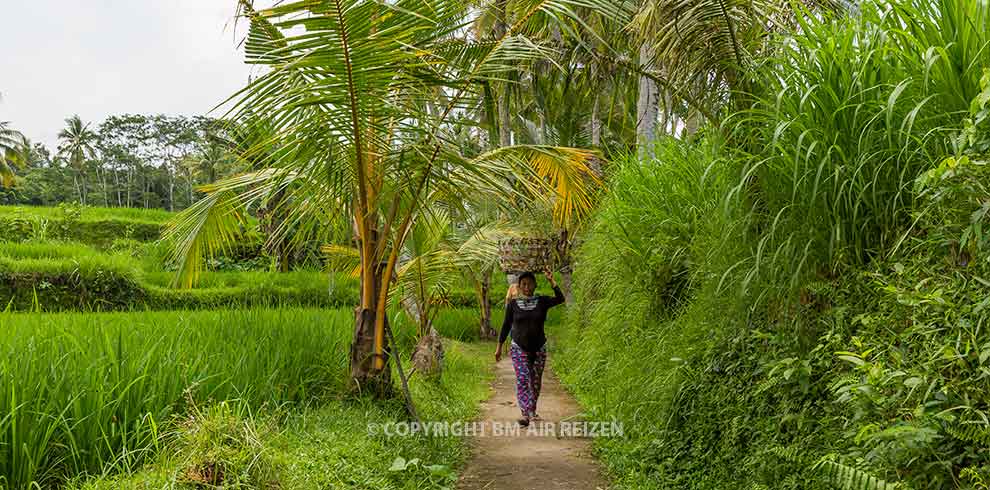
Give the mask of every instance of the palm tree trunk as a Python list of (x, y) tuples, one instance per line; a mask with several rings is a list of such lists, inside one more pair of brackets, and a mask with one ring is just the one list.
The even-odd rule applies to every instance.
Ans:
[(572, 243), (570, 239), (570, 234), (567, 229), (561, 229), (558, 233), (555, 246), (557, 259), (559, 268), (558, 271), (561, 277), (561, 289), (565, 297), (565, 304), (569, 305), (573, 305), (572, 274), (572, 257), (571, 253)]
[[(374, 261), (374, 252), (378, 244), (377, 231), (363, 229), (364, 233), (355, 233), (359, 238), (359, 249), (361, 253), (361, 292), (360, 305), (355, 312), (355, 327), (350, 353), (351, 377), (357, 390), (368, 393), (380, 398), (392, 397), (394, 393), (391, 381), (391, 373), (388, 362), (390, 351), (384, 332), (388, 327), (387, 315), (381, 313), (387, 305), (379, 303), (381, 289), (389, 287), (384, 276), (388, 264)], [(378, 324), (379, 318), (383, 324)]]
[(109, 208), (109, 191), (108, 182), (105, 169), (101, 170), (102, 166), (98, 166), (97, 170), (99, 176), (103, 191), (104, 206)]
[(591, 118), (591, 146), (598, 149), (601, 145), (601, 138), (602, 124), (600, 114), (600, 97), (597, 91), (594, 96), (594, 100)]
[(510, 126), (510, 103), (508, 91), (508, 86), (498, 99), (499, 135), (499, 147), (507, 147), (512, 145)]
[(87, 183), (87, 177), (84, 171), (80, 169), (80, 176), (79, 180), (81, 188), (82, 204), (85, 205), (87, 204), (87, 196), (88, 192)]
[(174, 212), (174, 194), (175, 180), (173, 172), (171, 170), (167, 170), (168, 175), (169, 187), (168, 197), (169, 201), (169, 210)]
[(491, 276), (491, 271), (487, 271), (482, 274), (481, 280), (476, 281), (477, 300), (479, 304), (480, 316), (480, 323), (479, 338), (484, 339), (491, 339), (493, 332), (491, 324), (491, 309), (490, 298)]
[(702, 117), (700, 113), (696, 111), (691, 111), (685, 121), (684, 129), (683, 134), (683, 138), (687, 139), (695, 135), (700, 127)]
[(76, 189), (78, 199), (81, 204), (84, 203), (84, 200), (79, 182), (79, 177), (77, 172), (73, 172), (73, 176), (74, 186)]
[(122, 206), (121, 198), (121, 194), (119, 173), (119, 169), (114, 169), (113, 171), (115, 187), (115, 192), (117, 200), (117, 206), (120, 207)]
[(565, 303), (569, 306), (574, 304), (573, 285), (573, 271), (569, 268), (560, 271), (561, 281), (561, 288), (565, 298)]
[[(644, 156), (652, 152), (651, 146), (655, 140), (657, 135), (658, 105), (660, 92), (657, 82), (645, 76), (639, 76), (639, 89), (637, 105), (637, 143), (640, 149), (640, 155)], [(652, 67), (652, 51), (647, 44), (643, 44), (640, 49), (639, 62), (640, 67), (647, 70)]]
[[(511, 123), (510, 108), (509, 89), (508, 84), (504, 84), (504, 88), (501, 94), (497, 98), (497, 106), (499, 137), (499, 146), (504, 147), (511, 146), (511, 135), (510, 131)], [(496, 14), (498, 17), (493, 26), (494, 39), (498, 39), (506, 35), (508, 27), (507, 10), (507, 0), (496, 0)]]
[(670, 134), (674, 134), (677, 126), (673, 112), (673, 100), (669, 90), (663, 90), (661, 94), (662, 102), (661, 110), (659, 112), (659, 129), (661, 133)]

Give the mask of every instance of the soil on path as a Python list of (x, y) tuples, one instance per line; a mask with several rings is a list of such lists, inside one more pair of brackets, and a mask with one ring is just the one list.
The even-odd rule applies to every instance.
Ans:
[(516, 404), (514, 371), (507, 355), (497, 365), (493, 396), (482, 404), (482, 413), (475, 436), (472, 440), (472, 456), (462, 474), (458, 486), (460, 490), (603, 490), (608, 487), (597, 463), (591, 456), (591, 438), (562, 435), (562, 429), (570, 423), (572, 428), (580, 409), (574, 399), (565, 391), (548, 367), (545, 373), (537, 410), (543, 420), (532, 423), (530, 428), (519, 428), (515, 421), (521, 416)]

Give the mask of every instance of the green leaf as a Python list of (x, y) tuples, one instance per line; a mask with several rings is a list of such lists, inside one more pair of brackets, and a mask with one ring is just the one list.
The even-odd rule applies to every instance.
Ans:
[(851, 355), (839, 355), (838, 358), (845, 361), (849, 362), (857, 366), (861, 366), (865, 364), (865, 361), (858, 357)]

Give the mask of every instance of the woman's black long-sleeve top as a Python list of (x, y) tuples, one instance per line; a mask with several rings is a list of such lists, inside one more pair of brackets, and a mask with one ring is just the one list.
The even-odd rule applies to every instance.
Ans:
[(505, 314), (499, 338), (499, 344), (503, 343), (510, 334), (513, 341), (527, 352), (534, 353), (540, 350), (546, 342), (544, 325), (549, 308), (564, 303), (565, 298), (560, 288), (555, 286), (554, 290), (555, 296), (544, 296), (522, 297), (511, 300), (506, 304)]

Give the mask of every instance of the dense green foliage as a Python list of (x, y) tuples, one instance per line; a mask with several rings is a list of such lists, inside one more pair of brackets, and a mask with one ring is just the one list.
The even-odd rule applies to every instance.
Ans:
[(598, 449), (624, 488), (884, 488), (897, 482), (911, 488), (982, 488), (990, 478), (990, 381), (990, 244), (985, 230), (990, 218), (987, 103), (990, 98), (990, 16), (984, 3), (921, 2), (865, 4), (857, 18), (805, 22), (801, 34), (782, 43), (779, 58), (766, 62), (775, 71), (751, 109), (728, 117), (728, 143), (712, 133), (692, 143), (662, 142), (651, 161), (621, 163), (611, 176), (609, 194), (580, 249), (575, 278), (577, 303), (563, 329), (558, 366), (593, 416), (623, 420), (628, 438), (603, 441)]
[(13, 186), (0, 186), (0, 204), (24, 204), (38, 206), (53, 206), (63, 203), (79, 203), (92, 205), (134, 208), (179, 210), (187, 207), (198, 198), (195, 187), (244, 168), (244, 163), (229, 155), (230, 143), (222, 125), (210, 118), (160, 115), (123, 114), (111, 116), (97, 125), (85, 122), (74, 116), (68, 118), (64, 129), (59, 135), (58, 148), (53, 149), (25, 140), (16, 145), (23, 156), (14, 171)]

